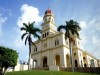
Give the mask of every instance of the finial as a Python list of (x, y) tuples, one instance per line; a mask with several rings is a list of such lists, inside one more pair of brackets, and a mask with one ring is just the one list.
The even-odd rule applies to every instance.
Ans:
[(50, 7), (47, 8), (50, 9)]

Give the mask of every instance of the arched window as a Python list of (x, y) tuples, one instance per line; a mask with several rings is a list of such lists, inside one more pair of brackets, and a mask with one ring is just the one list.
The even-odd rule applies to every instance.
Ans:
[(75, 46), (75, 41), (73, 41), (73, 45)]
[(47, 32), (47, 37), (49, 34), (49, 32)]
[(85, 56), (84, 58), (83, 56), (83, 60), (86, 60)]
[(76, 59), (75, 62), (75, 67), (78, 67), (78, 64)]
[(44, 39), (44, 35), (43, 33), (43, 37)]
[(45, 18), (45, 22), (47, 22), (47, 18)]
[(86, 63), (85, 62), (84, 67), (87, 67)]
[(33, 68), (37, 68), (37, 60), (35, 60), (37, 59), (33, 60)]
[(43, 59), (43, 67), (47, 67), (47, 58), (46, 55)]
[(55, 41), (55, 46), (59, 45), (59, 40), (57, 38)]
[(45, 36), (46, 38), (46, 34), (45, 32)]
[(57, 55), (56, 54), (55, 61), (56, 66), (60, 66), (60, 57), (61, 56)]
[(44, 43), (44, 48), (47, 48), (47, 43)]
[(34, 47), (34, 52), (37, 52), (37, 47)]
[(36, 53), (37, 51), (37, 46), (36, 48)]
[(94, 59), (91, 59), (90, 62), (90, 67), (95, 67)]
[(76, 53), (74, 53), (74, 56), (76, 56)]

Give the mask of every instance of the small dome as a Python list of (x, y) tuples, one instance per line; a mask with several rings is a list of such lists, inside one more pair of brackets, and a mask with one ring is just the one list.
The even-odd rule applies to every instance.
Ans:
[(48, 8), (45, 12), (45, 14), (49, 14), (47, 13), (52, 14), (52, 11)]

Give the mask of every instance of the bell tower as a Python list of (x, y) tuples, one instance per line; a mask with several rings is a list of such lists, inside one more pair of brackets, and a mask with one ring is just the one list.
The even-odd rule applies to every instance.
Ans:
[(49, 34), (53, 34), (58, 31), (56, 31), (56, 26), (54, 22), (54, 15), (52, 11), (48, 8), (45, 12), (44, 16), (43, 17), (42, 30), (42, 38), (43, 38), (47, 37)]

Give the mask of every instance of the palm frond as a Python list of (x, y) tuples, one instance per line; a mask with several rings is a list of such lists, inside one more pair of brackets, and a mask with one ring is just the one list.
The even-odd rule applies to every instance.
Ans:
[(36, 33), (35, 32), (34, 37), (37, 37), (40, 41), (40, 36)]
[(30, 27), (25, 23), (23, 23), (23, 26), (26, 28)]
[(82, 28), (78, 25), (75, 25), (76, 28), (79, 32), (81, 29)]
[(65, 38), (66, 40), (69, 36), (69, 34), (68, 30), (66, 30), (65, 34)]
[[(28, 40), (29, 44), (29, 46), (32, 42), (31, 35), (32, 35), (40, 39), (40, 36), (36, 33), (41, 33), (41, 30), (38, 28), (36, 28), (34, 27), (35, 21), (31, 23), (29, 21), (28, 24), (24, 23), (23, 22), (23, 27), (19, 29), (24, 30), (27, 32), (25, 33), (21, 36), (22, 41), (24, 37), (25, 36), (27, 37), (25, 39), (25, 46)], [(27, 36), (25, 35), (28, 35), (29, 36)], [(35, 46), (35, 45), (34, 44), (34, 46)]]
[(29, 37), (28, 35), (25, 40), (25, 46)]
[(32, 44), (36, 47), (35, 43), (33, 41)]
[(76, 36), (79, 36), (79, 34), (77, 30), (73, 29), (71, 29), (72, 34), (75, 35), (76, 33)]
[(34, 27), (35, 21), (31, 23), (29, 24)]
[(66, 26), (62, 25), (58, 27), (57, 31), (60, 31), (62, 29), (66, 29)]
[(27, 29), (25, 27), (21, 27), (20, 29), (21, 31), (24, 30), (26, 31)]
[(38, 28), (34, 28), (34, 30), (33, 28), (34, 32), (38, 32), (41, 33), (41, 30)]
[(22, 34), (21, 38), (23, 41), (24, 36), (28, 34), (29, 33), (24, 33), (25, 34)]

